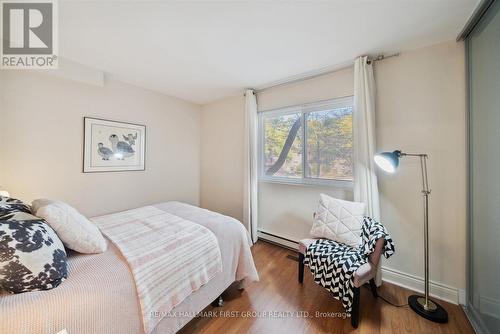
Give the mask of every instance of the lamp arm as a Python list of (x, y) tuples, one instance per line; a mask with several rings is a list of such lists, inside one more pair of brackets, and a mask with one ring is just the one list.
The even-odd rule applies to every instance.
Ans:
[(400, 152), (400, 156), (407, 156), (420, 157), (424, 156), (426, 157), (429, 155), (425, 154), (420, 154), (412, 153)]
[(427, 165), (428, 154), (412, 153), (408, 153), (399, 151), (399, 156), (402, 157), (406, 156), (411, 157), (419, 157), (420, 159), (421, 166), (422, 184), (422, 193), (427, 195), (431, 193), (431, 191), (429, 188), (428, 180)]
[(423, 188), (422, 192), (428, 194), (430, 194), (431, 190), (430, 191), (428, 181), (427, 162), (428, 156), (426, 155), (421, 155), (420, 158), (421, 163), (422, 179)]

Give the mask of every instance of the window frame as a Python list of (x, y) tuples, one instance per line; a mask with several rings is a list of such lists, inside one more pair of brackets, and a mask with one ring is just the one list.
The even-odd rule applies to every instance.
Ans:
[[(325, 186), (346, 189), (353, 189), (353, 180), (314, 178), (306, 176), (307, 153), (307, 132), (306, 119), (308, 114), (324, 110), (328, 108), (343, 107), (349, 106), (353, 107), (354, 103), (354, 96), (348, 96), (297, 105), (290, 106), (262, 111), (259, 111), (258, 116), (258, 182), (285, 184), (292, 185), (302, 185)], [(291, 114), (300, 114), (301, 123), (302, 151), (302, 176), (298, 178), (279, 176), (270, 176), (265, 174), (264, 147), (265, 143), (264, 122), (264, 118), (284, 116)]]

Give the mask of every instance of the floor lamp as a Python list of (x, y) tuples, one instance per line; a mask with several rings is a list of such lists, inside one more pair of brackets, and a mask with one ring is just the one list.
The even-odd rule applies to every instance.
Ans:
[(412, 295), (408, 298), (408, 304), (416, 313), (425, 318), (432, 321), (442, 323), (447, 322), (448, 318), (446, 310), (441, 305), (429, 299), (429, 243), (428, 214), (429, 196), (431, 192), (428, 185), (427, 168), (427, 154), (410, 154), (397, 150), (392, 152), (385, 152), (375, 155), (374, 159), (376, 164), (383, 170), (389, 173), (394, 173), (397, 169), (399, 165), (399, 161), (401, 157), (416, 157), (420, 158), (422, 178), (422, 192), (424, 203), (424, 260), (425, 282), (425, 292), (424, 296)]

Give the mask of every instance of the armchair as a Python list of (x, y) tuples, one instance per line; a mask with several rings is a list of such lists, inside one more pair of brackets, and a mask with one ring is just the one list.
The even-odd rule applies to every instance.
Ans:
[[(360, 266), (356, 271), (354, 275), (354, 294), (353, 305), (351, 315), (351, 323), (354, 328), (357, 328), (359, 323), (360, 287), (369, 282), (373, 296), (376, 298), (378, 297), (375, 279), (380, 267), (380, 259), (384, 245), (384, 239), (382, 238), (377, 240), (373, 253), (369, 255), (368, 262)], [(302, 239), (299, 243), (299, 254), (298, 277), (299, 283), (303, 283), (304, 271), (304, 259), (307, 248), (317, 239)]]

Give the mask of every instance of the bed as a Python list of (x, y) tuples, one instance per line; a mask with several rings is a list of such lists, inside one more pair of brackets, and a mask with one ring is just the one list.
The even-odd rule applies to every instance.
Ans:
[[(6, 294), (0, 295), (0, 333), (57, 333), (65, 329), (68, 334), (101, 333), (145, 333), (134, 278), (126, 261), (113, 243), (108, 242), (108, 249), (105, 253), (91, 255), (69, 252), (69, 278), (58, 287), (52, 290), (23, 293), (14, 295)], [(186, 298), (163, 317), (151, 333), (175, 333), (212, 302), (235, 281), (240, 282), (243, 288), (252, 281), (257, 281), (258, 277), (250, 250), (250, 241), (247, 232), (241, 223), (232, 218), (180, 202), (167, 202), (153, 206), (156, 208), (208, 228), (216, 237), (220, 248), (222, 260), (222, 270), (206, 284)]]

